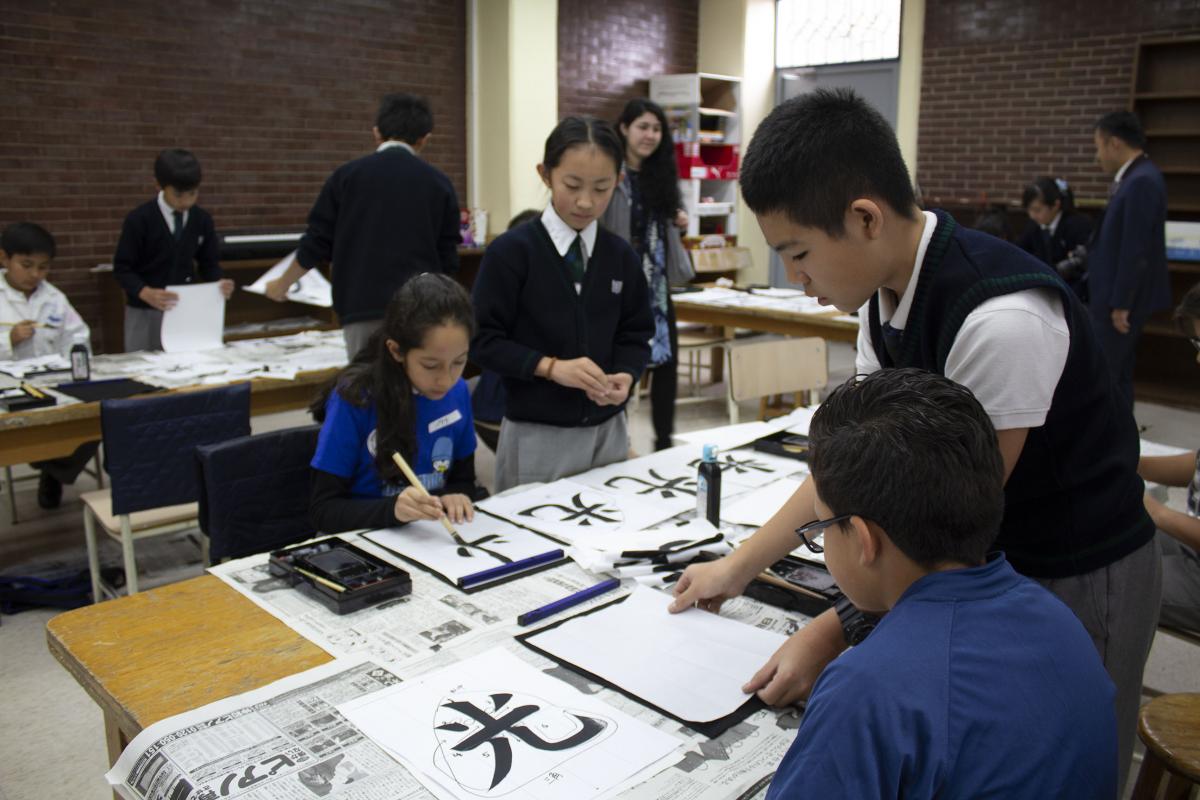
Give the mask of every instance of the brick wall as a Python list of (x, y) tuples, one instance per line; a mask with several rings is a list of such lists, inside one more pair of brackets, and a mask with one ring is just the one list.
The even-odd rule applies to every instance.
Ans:
[(196, 152), (205, 171), (200, 203), (213, 213), (218, 228), (301, 225), (326, 176), (336, 165), (373, 149), (371, 131), (379, 97), (388, 91), (409, 90), (429, 96), (435, 114), (435, 134), (424, 154), (451, 177), (460, 196), (465, 193), (465, 0), (334, 0), (330, 2), (250, 0), (166, 4), (144, 0), (59, 0), (52, 4), (25, 0), (7, 3), (0, 19), (0, 83), (3, 87), (4, 122), (0, 134), (0, 226), (22, 218), (45, 225), (57, 238), (60, 252), (50, 279), (65, 290), (99, 337), (99, 287), (89, 268), (111, 259), (125, 213), (154, 195), (152, 160), (164, 146), (183, 146)]
[(696, 71), (699, 23), (699, 0), (664, 0), (650, 4), (639, 0), (558, 0), (558, 86), (560, 115), (592, 114), (614, 122), (628, 99), (647, 96), (649, 76)]
[(918, 177), (926, 202), (951, 206), (978, 202), (985, 192), (989, 201), (1019, 201), (1023, 185), (1038, 175), (1062, 175), (1075, 187), (1077, 200), (1104, 200), (1108, 181), (1095, 163), (1091, 126), (1102, 113), (1128, 107), (1138, 37), (1200, 35), (1200, 5), (1184, 0), (1147, 0), (1143, 3), (1108, 0), (988, 0), (941, 0), (927, 4), (918, 142)]

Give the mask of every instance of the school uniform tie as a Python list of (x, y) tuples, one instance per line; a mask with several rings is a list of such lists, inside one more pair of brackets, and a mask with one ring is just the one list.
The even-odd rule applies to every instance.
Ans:
[(583, 256), (582, 241), (582, 237), (578, 234), (573, 241), (564, 257), (564, 261), (568, 269), (572, 282), (578, 287), (582, 286), (585, 269), (585, 264)]
[(173, 234), (174, 239), (178, 242), (181, 238), (183, 231), (184, 224), (183, 213), (179, 211), (173, 211), (173, 219), (174, 223)]
[(901, 342), (904, 331), (896, 329), (890, 325), (890, 322), (884, 322), (881, 327), (882, 339), (887, 353), (894, 367), (900, 366), (899, 358), (901, 351)]

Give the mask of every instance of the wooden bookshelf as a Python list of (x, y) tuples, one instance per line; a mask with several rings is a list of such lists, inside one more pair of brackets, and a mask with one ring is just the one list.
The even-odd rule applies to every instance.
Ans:
[[(1168, 195), (1168, 220), (1200, 221), (1200, 37), (1164, 39), (1148, 38), (1138, 42), (1132, 79), (1130, 108), (1138, 115), (1147, 136), (1146, 150), (1165, 177)], [(1195, 350), (1174, 324), (1172, 309), (1155, 315), (1147, 323), (1138, 346), (1135, 374), (1135, 392), (1138, 399), (1190, 407), (1200, 407), (1200, 370), (1194, 366)], [(1173, 301), (1177, 304), (1185, 291), (1200, 280), (1200, 262), (1173, 261), (1168, 264)]]

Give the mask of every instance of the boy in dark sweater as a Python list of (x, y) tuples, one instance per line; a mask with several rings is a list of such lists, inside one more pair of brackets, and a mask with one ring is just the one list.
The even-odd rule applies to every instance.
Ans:
[[(1013, 568), (1050, 588), (1081, 619), (1115, 684), (1121, 781), (1131, 757), (1144, 664), (1156, 626), (1161, 585), (1160, 558), (1151, 521), (1142, 506), (1142, 481), (1137, 475), (1138, 435), (1131, 412), (1117, 391), (1083, 305), (1053, 270), (1016, 247), (960, 226), (945, 212), (920, 211), (893, 131), (878, 113), (852, 92), (820, 90), (780, 105), (761, 123), (747, 151), (740, 177), (742, 191), (770, 246), (780, 253), (792, 279), (823, 304), (860, 313), (857, 373), (892, 367), (914, 367), (941, 374), (971, 389), (995, 425), (1005, 471), (1005, 512), (993, 548), (1004, 551)], [(731, 556), (690, 569), (678, 583), (676, 611), (694, 603), (714, 608), (796, 545), (794, 530), (815, 517), (813, 486), (807, 481), (767, 524)], [(746, 686), (771, 703), (787, 703), (807, 694), (820, 670), (861, 633), (861, 612), (847, 600), (792, 637)]]
[(448, 177), (418, 156), (430, 137), (434, 122), (427, 100), (410, 94), (398, 93), (384, 96), (373, 132), (378, 147), (375, 153), (344, 164), (328, 178), (309, 215), (307, 230), (299, 244), (297, 256), (283, 276), (267, 284), (266, 296), (283, 303), (291, 286), (308, 270), (319, 264), (332, 264), (333, 305), (342, 326), (350, 359), (381, 324), (388, 299), (411, 277), (426, 272), (455, 274), (458, 265), (457, 248), (460, 241), (458, 200)]
[(126, 217), (113, 261), (114, 275), (127, 296), (124, 327), (124, 343), (126, 352), (161, 349), (162, 313), (177, 304), (178, 295), (167, 290), (167, 286), (220, 280), (222, 294), (228, 299), (234, 288), (233, 281), (223, 278), (218, 262), (218, 244), (211, 215), (197, 205), (201, 175), (200, 163), (191, 152), (181, 149), (166, 149), (159, 154), (154, 165), (155, 180), (161, 191), (156, 198), (135, 208)]

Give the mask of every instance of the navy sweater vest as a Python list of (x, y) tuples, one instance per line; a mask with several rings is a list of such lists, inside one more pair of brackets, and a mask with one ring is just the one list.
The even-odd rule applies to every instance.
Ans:
[(502, 376), (508, 396), (506, 418), (565, 427), (596, 426), (622, 411), (623, 406), (601, 406), (590, 401), (582, 390), (565, 387), (533, 375), (543, 355), (565, 360), (586, 356), (608, 374), (625, 372), (634, 377), (634, 388), (649, 358), (653, 323), (646, 281), (636, 255), (627, 243), (603, 228), (598, 231), (594, 249), (587, 262), (581, 292), (577, 293), (566, 266), (540, 219), (513, 228), (488, 245), (472, 291), (478, 328), (470, 350), (473, 362)]
[(1138, 432), (1129, 409), (1122, 403), (1092, 331), (1086, 309), (1053, 271), (1029, 254), (986, 234), (961, 229), (947, 213), (937, 210), (938, 223), (920, 272), (911, 311), (894, 360), (884, 344), (877, 294), (869, 305), (869, 330), (875, 351), (883, 367), (917, 367), (944, 375), (946, 359), (967, 314), (989, 298), (1033, 288), (1052, 288), (1061, 295), (1071, 336), (1065, 369), (1056, 387), (1045, 423), (1029, 430), (1025, 445), (1006, 485), (1005, 515), (996, 543), (1017, 570), (1032, 577), (1051, 578), (1082, 574), (1118, 561), (1150, 540), (1156, 531), (1142, 505), (1143, 483), (1136, 471), (1139, 454)]

